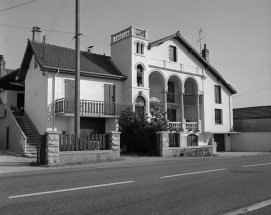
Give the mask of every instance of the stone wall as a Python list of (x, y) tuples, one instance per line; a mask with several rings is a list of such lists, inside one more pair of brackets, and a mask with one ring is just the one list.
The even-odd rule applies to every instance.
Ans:
[(100, 150), (78, 151), (71, 151), (59, 152), (59, 132), (54, 131), (46, 132), (46, 142), (45, 146), (46, 154), (46, 162), (45, 160), (46, 165), (50, 166), (54, 165), (77, 164), (96, 162), (109, 161), (120, 160), (120, 132), (114, 132), (114, 131), (106, 133), (109, 146), (109, 150)]
[(180, 147), (169, 147), (169, 132), (158, 132), (157, 135), (157, 152), (158, 156), (165, 157), (190, 156), (189, 157), (194, 156), (192, 157), (207, 156), (211, 156), (216, 154), (217, 153), (216, 148), (217, 146), (213, 138), (209, 139), (208, 145), (198, 146), (194, 146), (190, 147), (184, 146), (181, 139)]

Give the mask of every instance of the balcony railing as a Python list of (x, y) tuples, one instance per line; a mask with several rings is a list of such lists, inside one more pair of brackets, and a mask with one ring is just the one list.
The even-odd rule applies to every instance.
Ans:
[[(117, 116), (121, 114), (122, 112), (128, 108), (133, 108), (133, 104), (128, 104), (114, 103), (98, 101), (84, 100), (80, 100), (80, 114), (83, 115), (104, 115)], [(74, 100), (70, 99), (68, 99), (62, 98), (64, 99), (59, 99), (55, 101), (55, 113), (60, 114), (58, 113), (70, 114), (74, 114)]]
[[(185, 122), (185, 129), (188, 131), (196, 131), (200, 130), (198, 128), (197, 122)], [(180, 131), (182, 128), (182, 123), (180, 122), (169, 122), (169, 125), (170, 129), (177, 131)]]

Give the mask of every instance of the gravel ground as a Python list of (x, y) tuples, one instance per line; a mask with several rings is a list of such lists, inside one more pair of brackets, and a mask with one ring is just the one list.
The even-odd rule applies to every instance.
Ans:
[[(104, 162), (85, 164), (70, 165), (53, 167), (46, 167), (36, 166), (35, 161), (36, 163), (36, 158), (32, 158), (22, 157), (15, 154), (10, 153), (6, 151), (0, 151), (0, 174), (20, 172), (39, 171), (43, 171), (55, 169), (59, 168), (64, 169), (80, 167), (103, 167), (110, 166), (133, 165), (138, 165), (146, 163), (157, 162), (163, 162), (171, 160), (192, 159), (201, 159), (203, 158), (195, 157), (188, 158), (186, 157), (173, 157), (169, 158), (159, 157), (153, 157), (133, 155), (122, 155), (121, 160), (112, 162)], [(266, 154), (270, 154), (263, 152), (219, 152), (217, 157), (227, 157), (248, 156), (259, 155)]]

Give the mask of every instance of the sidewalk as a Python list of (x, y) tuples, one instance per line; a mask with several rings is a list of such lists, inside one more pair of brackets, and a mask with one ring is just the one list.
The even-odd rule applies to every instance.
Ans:
[[(87, 164), (80, 164), (68, 166), (46, 167), (36, 166), (35, 161), (36, 163), (36, 158), (30, 158), (17, 156), (14, 154), (9, 153), (5, 151), (0, 151), (0, 174), (12, 173), (21, 172), (40, 171), (49, 170), (54, 170), (55, 168), (64, 169), (80, 167), (98, 167), (115, 166), (124, 165), (141, 164), (155, 162), (162, 162), (172, 160), (188, 159), (190, 158), (174, 157), (167, 158), (163, 157), (151, 157), (143, 156), (129, 155), (125, 155), (121, 156), (121, 160), (112, 162), (93, 163)], [(260, 155), (271, 154), (267, 152), (218, 152), (218, 157), (232, 157), (249, 156)], [(190, 157), (196, 160), (201, 157)], [(209, 157), (204, 157), (207, 158)]]

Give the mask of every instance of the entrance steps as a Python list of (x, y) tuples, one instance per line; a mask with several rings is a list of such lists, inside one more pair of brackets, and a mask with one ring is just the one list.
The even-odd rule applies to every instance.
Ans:
[(24, 156), (29, 157), (37, 157), (37, 138), (36, 134), (31, 127), (31, 126), (27, 119), (23, 116), (15, 116), (16, 119), (21, 128), (25, 135), (28, 139), (27, 140), (26, 151), (24, 154)]

